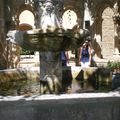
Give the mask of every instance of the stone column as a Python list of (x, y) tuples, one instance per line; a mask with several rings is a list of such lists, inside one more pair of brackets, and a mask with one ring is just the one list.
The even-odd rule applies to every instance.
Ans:
[(115, 15), (113, 16), (114, 26), (114, 55), (119, 55), (120, 53), (119, 48), (120, 50), (120, 41), (119, 43), (120, 39), (120, 15), (118, 14), (119, 15)]
[(5, 18), (4, 14), (5, 10), (4, 9), (4, 0), (0, 0), (0, 57), (1, 55), (0, 60), (0, 69), (4, 69), (7, 68), (7, 63), (8, 65), (7, 60), (7, 51), (5, 50), (6, 48), (6, 43), (5, 39), (6, 41), (5, 27), (5, 20), (4, 16)]
[(3, 0), (1, 0), (0, 3), (0, 25), (1, 29), (0, 30), (0, 34), (3, 34), (4, 32), (4, 27), (5, 29), (4, 22), (4, 6), (3, 8), (4, 4), (3, 6)]

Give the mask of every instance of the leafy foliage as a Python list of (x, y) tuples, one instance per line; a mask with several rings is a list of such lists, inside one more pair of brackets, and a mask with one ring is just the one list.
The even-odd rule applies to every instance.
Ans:
[(108, 61), (107, 66), (109, 69), (113, 71), (115, 69), (120, 69), (120, 61)]
[(29, 50), (27, 50), (23, 48), (22, 47), (21, 54), (22, 55), (29, 55), (34, 54), (34, 52)]

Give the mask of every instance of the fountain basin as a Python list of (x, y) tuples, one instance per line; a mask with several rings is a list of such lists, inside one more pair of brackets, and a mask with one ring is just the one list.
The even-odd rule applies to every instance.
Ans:
[(83, 37), (88, 36), (88, 34), (84, 29), (85, 33), (84, 31), (82, 34), (77, 30), (69, 30), (71, 29), (66, 30), (66, 31), (60, 28), (58, 28), (53, 31), (51, 30), (47, 30), (46, 32), (42, 32), (44, 31), (40, 29), (30, 30), (28, 31), (23, 33), (23, 43), (20, 45), (26, 49), (37, 51), (56, 51), (67, 50), (74, 49), (78, 48), (83, 41)]
[(81, 43), (83, 43), (84, 39), (84, 38), (89, 37), (89, 31), (84, 29), (69, 29), (65, 30), (61, 28), (56, 28), (54, 31), (50, 29), (49, 31), (49, 29), (45, 32), (41, 29), (37, 29), (26, 31), (14, 30), (8, 31), (7, 36), (8, 38), (6, 39), (13, 43), (17, 44), (26, 49), (37, 51), (45, 52), (46, 51), (51, 51), (55, 52), (54, 51), (68, 50), (75, 49), (80, 47)]
[[(55, 79), (49, 75), (48, 77), (44, 83), (40, 82), (39, 69), (39, 67), (33, 67), (26, 69), (17, 69), (11, 70), (13, 69), (5, 70), (1, 70), (0, 73), (0, 95), (6, 96), (9, 95), (15, 96), (18, 95), (25, 95), (48, 94), (52, 93), (53, 94), (58, 93), (59, 88), (62, 94), (66, 92), (69, 93), (75, 93), (94, 92), (107, 92), (111, 90), (112, 89), (111, 82), (112, 77), (109, 72), (110, 71), (103, 70), (105, 69), (92, 68), (92, 67), (85, 69), (86, 68), (82, 69), (83, 68), (76, 66), (78, 67), (68, 67), (62, 68), (62, 80), (60, 81)], [(62, 85), (61, 88), (57, 85)], [(72, 88), (70, 89), (68, 91), (68, 88)]]
[(120, 116), (120, 94), (116, 92), (112, 92), (114, 93), (101, 93), (97, 94), (93, 93), (92, 94), (88, 93), (80, 94), (72, 94), (54, 95), (47, 95), (26, 97), (24, 96), (14, 97), (10, 96), (4, 97), (0, 97), (0, 115), (2, 119), (3, 120), (50, 120), (119, 120)]

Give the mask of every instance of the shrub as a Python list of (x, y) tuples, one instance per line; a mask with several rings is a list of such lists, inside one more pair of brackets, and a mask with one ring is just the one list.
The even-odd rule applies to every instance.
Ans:
[(107, 69), (108, 67), (111, 71), (120, 70), (120, 61), (108, 61), (107, 65)]

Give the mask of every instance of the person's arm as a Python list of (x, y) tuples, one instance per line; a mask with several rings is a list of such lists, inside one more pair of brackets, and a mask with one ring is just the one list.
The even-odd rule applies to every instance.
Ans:
[(80, 66), (81, 58), (81, 53), (82, 49), (81, 46), (78, 50), (80, 51), (78, 51), (79, 57), (78, 56), (79, 59), (79, 64)]
[(69, 63), (69, 58), (68, 51), (66, 51), (65, 54), (67, 62)]
[(91, 56), (91, 47), (89, 47), (89, 61), (91, 65), (92, 54)]

